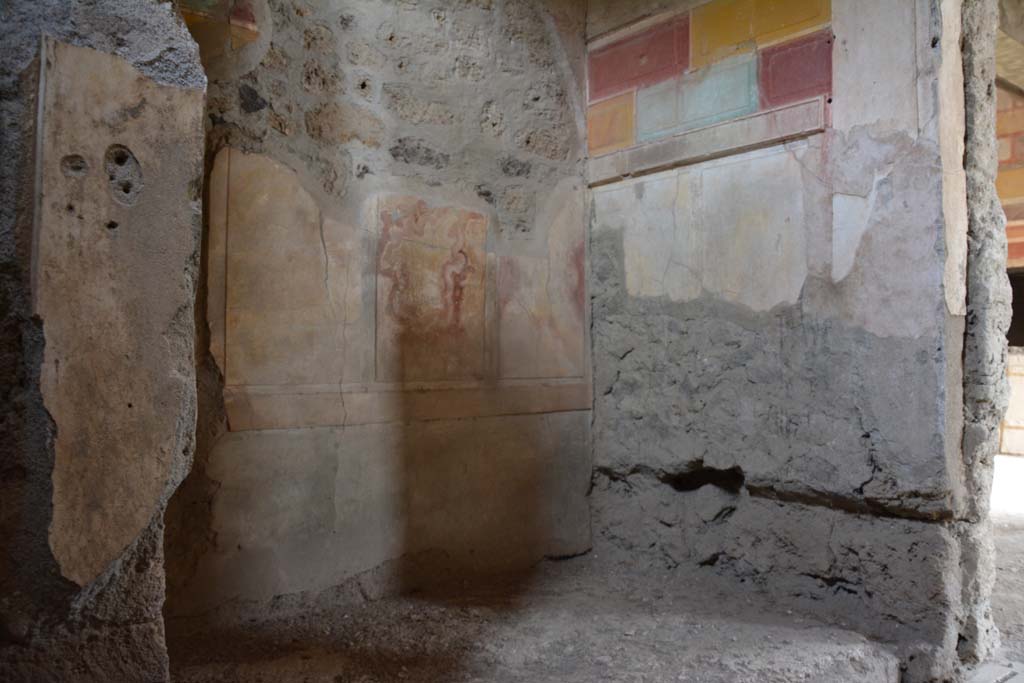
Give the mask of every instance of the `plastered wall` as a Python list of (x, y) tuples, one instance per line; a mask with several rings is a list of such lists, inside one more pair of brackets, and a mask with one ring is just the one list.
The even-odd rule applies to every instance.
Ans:
[(900, 644), (908, 681), (942, 678), (958, 666), (959, 658), (989, 647), (992, 630), (985, 604), (965, 599), (985, 554), (970, 522), (978, 520), (978, 491), (963, 465), (963, 351), (968, 215), (963, 149), (965, 124), (960, 2), (714, 2), (682, 3), (612, 30), (589, 16), (589, 180), (593, 188), (591, 251), (595, 385), (595, 543), (625, 563), (698, 564)]
[(0, 61), (1, 143), (7, 162), (0, 173), (0, 293), (3, 416), (0, 432), (0, 679), (7, 681), (74, 680), (169, 680), (169, 670), (161, 608), (164, 600), (163, 513), (168, 499), (189, 469), (193, 450), (196, 409), (193, 308), (199, 253), (203, 98), (205, 82), (195, 45), (169, 4), (121, 2), (7, 2), (0, 10), (6, 45)]
[(423, 1), (399, 3), (185, 2), (181, 7), (202, 48), (211, 83), (205, 274), (209, 359), (222, 385), (212, 390), (223, 403), (224, 424), (169, 515), (170, 613), (192, 613), (232, 601), (264, 601), (278, 595), (317, 591), (371, 575), (402, 587), (432, 577), (526, 567), (544, 557), (574, 555), (590, 548), (589, 508), (591, 391), (586, 286), (585, 136), (582, 124), (583, 4), (495, 0), (450, 3)]

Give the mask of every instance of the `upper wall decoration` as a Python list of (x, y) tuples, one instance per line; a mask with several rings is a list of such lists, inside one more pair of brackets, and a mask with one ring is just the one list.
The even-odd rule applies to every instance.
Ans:
[(999, 165), (997, 180), (997, 189), (1007, 220), (1008, 254), (1008, 268), (1024, 268), (1024, 97), (1001, 87), (997, 91), (997, 126)]
[(816, 98), (829, 98), (832, 86), (832, 44), (830, 0), (714, 0), (685, 14), (671, 16), (620, 39), (591, 46), (588, 63), (588, 140), (591, 156), (603, 155), (657, 139)]
[(260, 36), (252, 0), (180, 0), (179, 8), (188, 27), (195, 37), (205, 57), (215, 57), (227, 51), (236, 50), (255, 41)]

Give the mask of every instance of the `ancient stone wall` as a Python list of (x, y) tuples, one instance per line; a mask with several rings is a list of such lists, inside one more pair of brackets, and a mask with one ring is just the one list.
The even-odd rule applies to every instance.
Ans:
[(169, 514), (170, 612), (185, 615), (233, 600), (263, 602), (275, 596), (322, 590), (369, 573), (404, 586), (432, 576), (529, 566), (543, 557), (575, 555), (589, 549), (590, 373), (586, 309), (584, 135), (582, 124), (584, 4), (501, 0), (322, 3), (275, 0), (267, 2), (182, 2), (182, 10), (201, 46), (211, 82), (205, 279), (210, 358), (223, 386), (207, 383), (223, 401), (224, 426), (199, 429), (214, 438)]
[(195, 418), (192, 310), (197, 269), (204, 77), (195, 44), (171, 6), (156, 1), (7, 2), (0, 10), (5, 42), (0, 64), (0, 145), (7, 161), (0, 171), (0, 295), (3, 415), (0, 431), (0, 547), (0, 677), (4, 680), (167, 680), (168, 666), (161, 609), (164, 593), (162, 538), (164, 505), (190, 466)]
[(965, 659), (987, 653), (993, 632), (986, 604), (985, 497), (978, 487), (987, 466), (964, 455), (964, 376), (968, 211), (964, 157), (964, 71), (961, 56), (961, 2), (712, 2), (685, 3), (611, 31), (595, 14), (603, 3), (591, 3), (589, 57), (589, 180), (594, 189), (591, 240), (595, 398), (595, 545), (625, 563), (700, 564), (899, 645), (909, 681), (943, 679)]

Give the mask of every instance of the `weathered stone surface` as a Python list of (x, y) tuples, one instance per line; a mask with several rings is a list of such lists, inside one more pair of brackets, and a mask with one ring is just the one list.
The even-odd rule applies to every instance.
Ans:
[[(0, 361), (0, 401), (5, 408), (0, 427), (0, 547), (0, 679), (12, 681), (65, 680), (167, 680), (168, 670), (162, 618), (163, 578), (161, 503), (184, 474), (191, 452), (187, 433), (191, 407), (182, 399), (194, 391), (191, 378), (192, 298), (190, 275), (195, 267), (201, 163), (201, 92), (205, 83), (197, 51), (171, 5), (147, 0), (102, 0), (86, 3), (43, 0), (5, 3), (0, 12), (5, 48), (0, 56), (0, 145), (8, 162), (0, 166)], [(55, 435), (58, 429), (43, 400), (39, 380), (49, 328), (62, 329), (55, 316), (44, 320), (34, 315), (30, 274), (34, 220), (42, 230), (63, 226), (63, 219), (41, 223), (36, 167), (50, 180), (49, 195), (56, 202), (66, 190), (89, 190), (69, 197), (76, 207), (105, 210), (85, 215), (68, 239), (99, 239), (98, 234), (114, 232), (125, 263), (111, 260), (111, 250), (85, 250), (68, 264), (70, 268), (86, 267), (102, 259), (111, 265), (107, 280), (77, 280), (61, 294), (71, 300), (88, 300), (87, 307), (107, 297), (132, 265), (138, 274), (154, 263), (154, 281), (170, 274), (169, 263), (181, 255), (173, 276), (165, 278), (162, 302), (182, 307), (154, 311), (174, 323), (165, 329), (147, 329), (153, 348), (142, 351), (149, 360), (161, 355), (168, 361), (156, 380), (172, 389), (153, 406), (135, 406), (136, 420), (144, 407), (155, 428), (176, 416), (181, 421), (164, 434), (166, 450), (132, 451), (132, 461), (151, 461), (125, 470), (126, 475), (152, 474), (164, 477), (162, 490), (127, 548), (84, 589), (65, 577), (50, 544), (54, 510)], [(67, 135), (80, 137), (89, 154), (67, 153), (38, 158), (40, 46), (44, 36), (119, 56), (84, 57), (103, 64), (95, 70), (102, 90), (116, 73), (129, 76), (117, 93), (71, 122)], [(114, 198), (105, 165), (107, 150), (115, 167), (122, 132), (145, 139), (146, 158), (131, 144), (145, 181), (140, 193), (134, 183), (126, 198), (137, 200), (130, 208)], [(100, 439), (108, 418), (103, 407), (108, 402), (116, 419), (126, 418), (125, 390), (133, 391), (126, 378), (143, 379), (149, 369), (139, 366), (122, 373), (117, 395), (95, 388), (79, 395), (78, 418), (91, 422)], [(176, 99), (194, 103), (193, 124), (176, 139), (161, 139), (161, 126), (150, 124), (141, 132), (132, 122), (131, 111), (151, 118), (153, 104), (167, 104), (172, 86), (191, 90)], [(146, 481), (141, 489), (125, 488), (125, 498), (102, 502), (129, 511), (126, 520), (115, 517), (109, 536), (103, 528), (95, 540), (107, 549), (72, 561), (81, 568), (107, 553), (115, 537), (138, 520), (135, 496), (151, 497), (152, 489)], [(175, 153), (166, 170), (187, 178), (176, 193), (179, 204), (147, 220), (150, 189), (161, 186), (163, 154), (171, 148)], [(103, 354), (107, 340), (124, 341), (124, 328), (107, 327), (74, 355)], [(119, 290), (128, 296), (101, 314), (122, 313), (137, 321), (137, 291)], [(96, 86), (77, 80), (62, 93), (63, 113), (76, 107), (77, 94)], [(88, 453), (83, 448), (74, 455), (91, 466), (103, 467), (108, 451)], [(142, 92), (156, 93), (151, 105), (121, 97)], [(171, 109), (166, 116), (169, 134), (183, 121)], [(67, 52), (80, 52), (64, 45), (61, 63), (48, 68), (68, 69)], [(70, 523), (84, 526), (104, 511), (98, 510)], [(126, 437), (139, 433), (136, 421), (126, 421)], [(105, 493), (125, 482), (99, 482)], [(167, 252), (143, 250), (158, 244), (170, 245)], [(115, 173), (115, 179), (127, 180), (133, 173)], [(103, 377), (101, 387), (119, 379)]]
[(383, 124), (377, 116), (367, 109), (351, 104), (332, 102), (305, 113), (306, 129), (311, 138), (323, 143), (334, 144), (345, 143), (351, 140), (357, 140), (370, 147), (378, 147), (383, 130)]
[[(625, 564), (654, 563), (671, 569), (681, 564), (702, 565), (717, 574), (738, 579), (784, 599), (787, 607), (826, 616), (840, 615), (844, 624), (878, 639), (899, 642), (908, 680), (941, 680), (957, 667), (956, 645), (961, 608), (959, 575), (960, 548), (949, 528), (924, 522), (848, 514), (839, 510), (769, 500), (708, 484), (688, 491), (686, 486), (673, 487), (644, 472), (618, 478), (596, 477), (594, 494), (595, 550)], [(638, 520), (656, 520), (637, 535)], [(627, 495), (633, 504), (625, 508), (614, 501)]]
[[(1007, 406), (1006, 360), (1011, 294), (1005, 270), (1005, 223), (993, 185), (998, 165), (994, 129), (995, 34), (998, 26), (999, 3), (995, 0), (963, 3), (964, 66), (966, 135), (964, 164), (968, 198), (967, 311), (963, 353), (963, 410), (962, 457), (966, 474), (968, 520), (985, 520), (988, 515), (994, 457), (998, 446), (998, 428)], [(982, 661), (998, 646), (998, 633), (993, 624), (989, 605), (994, 577), (995, 560), (990, 531), (969, 528), (963, 536), (964, 555), (973, 560), (965, 566), (965, 602), (971, 607), (967, 615), (962, 654), (968, 660)]]
[[(53, 506), (50, 544), (64, 576), (83, 586), (98, 578), (149, 523), (182, 474), (181, 454), (191, 451), (195, 416), (191, 307), (196, 264), (199, 159), (167, 152), (168, 148), (200, 149), (202, 91), (162, 86), (142, 78), (129, 64), (104, 54), (50, 42), (46, 46), (41, 126), (41, 199), (34, 268), (35, 313), (43, 320), (46, 343), (40, 382), (44, 403), (56, 426)], [(62, 157), (79, 154), (87, 164), (83, 173), (69, 177), (60, 169)], [(110, 187), (102, 160), (107, 156), (113, 168), (136, 168)]]
[[(692, 164), (683, 169), (596, 188), (591, 240), (595, 390), (595, 463), (599, 471), (595, 533), (632, 552), (649, 546), (668, 563), (701, 563), (777, 594), (798, 595), (832, 618), (853, 619), (865, 630), (900, 643), (908, 681), (942, 680), (992, 642), (987, 600), (989, 550), (976, 513), (984, 504), (985, 464), (969, 455), (977, 446), (987, 453), (999, 396), (992, 404), (1002, 300), (992, 282), (1005, 264), (974, 259), (966, 249), (963, 170), (959, 161), (964, 128), (959, 66), (960, 2), (879, 6), (835, 1), (833, 26), (836, 42), (832, 120), (823, 135), (730, 159), (737, 167), (708, 182), (708, 170), (727, 163), (670, 158), (668, 141), (645, 157), (644, 146), (591, 162), (592, 181), (606, 182), (676, 164)], [(981, 377), (963, 364), (963, 281), (975, 265), (979, 291), (995, 311), (985, 324)], [(720, 35), (705, 46), (708, 56), (751, 48), (748, 40), (732, 39), (725, 13)], [(991, 88), (991, 72), (973, 72), (965, 57), (966, 90)], [(985, 227), (977, 246), (997, 252)], [(684, 152), (683, 135), (670, 148)]]

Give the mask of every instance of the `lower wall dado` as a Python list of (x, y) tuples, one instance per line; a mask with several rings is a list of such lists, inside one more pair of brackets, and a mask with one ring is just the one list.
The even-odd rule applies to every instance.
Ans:
[(380, 567), (374, 578), (406, 589), (437, 576), (460, 576), (528, 566), (546, 556), (563, 557), (582, 553), (590, 548), (590, 411), (348, 427), (239, 432), (226, 435), (213, 450), (206, 473), (217, 489), (211, 501), (211, 532), (217, 536), (216, 548), (199, 559), (187, 599), (174, 606), (180, 613), (198, 612), (231, 599), (266, 601), (277, 595), (328, 589)]

